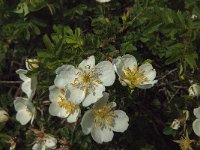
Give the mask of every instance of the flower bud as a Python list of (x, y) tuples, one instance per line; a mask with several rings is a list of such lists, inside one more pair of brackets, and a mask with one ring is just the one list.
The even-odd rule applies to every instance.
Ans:
[(194, 97), (199, 97), (200, 95), (200, 85), (195, 83), (196, 84), (193, 84), (189, 87), (188, 92), (189, 92), (189, 96)]
[(5, 110), (1, 109), (0, 112), (0, 123), (3, 122), (7, 122), (9, 118), (9, 115)]
[(35, 69), (39, 68), (39, 63), (38, 59), (26, 59), (25, 64), (27, 69), (31, 71)]
[(180, 127), (180, 120), (178, 119), (174, 119), (174, 121), (172, 123), (170, 127), (175, 130), (178, 130)]

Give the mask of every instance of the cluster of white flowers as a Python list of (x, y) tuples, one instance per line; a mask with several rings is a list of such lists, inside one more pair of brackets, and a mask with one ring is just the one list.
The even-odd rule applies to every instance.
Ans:
[[(49, 114), (60, 118), (65, 118), (70, 123), (76, 122), (81, 115), (80, 103), (84, 107), (90, 108), (84, 114), (81, 121), (81, 126), (84, 134), (91, 134), (92, 138), (98, 143), (108, 142), (112, 140), (114, 135), (113, 131), (118, 132), (124, 132), (129, 127), (129, 119), (125, 112), (121, 110), (115, 110), (116, 104), (115, 102), (108, 102), (109, 94), (105, 92), (105, 87), (112, 86), (115, 81), (115, 71), (119, 77), (119, 80), (123, 86), (127, 86), (132, 90), (136, 87), (143, 89), (151, 88), (158, 80), (154, 80), (156, 76), (156, 72), (150, 63), (145, 63), (138, 67), (137, 61), (134, 56), (128, 54), (117, 58), (112, 61), (102, 61), (95, 65), (95, 57), (91, 56), (84, 60), (76, 67), (66, 64), (56, 69), (56, 76), (53, 85), (49, 87), (49, 99), (51, 103), (49, 107)], [(26, 97), (16, 97), (14, 105), (17, 112), (16, 119), (23, 125), (27, 124), (30, 120), (32, 123), (36, 114), (36, 110), (32, 102), (32, 100), (36, 90), (37, 82), (36, 77), (27, 77), (28, 70), (31, 70), (38, 68), (38, 61), (29, 59), (26, 63), (27, 70), (20, 69), (16, 71), (23, 82), (21, 87), (23, 92), (28, 96)], [(33, 147), (33, 149), (47, 149), (45, 148), (55, 149), (57, 140), (54, 137), (44, 133), (42, 140), (38, 140)]]

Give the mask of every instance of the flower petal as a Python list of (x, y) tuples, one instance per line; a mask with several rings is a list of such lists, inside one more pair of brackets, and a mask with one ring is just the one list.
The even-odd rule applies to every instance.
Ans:
[(26, 76), (26, 75), (28, 71), (26, 70), (20, 69), (16, 71), (17, 75), (18, 73), (21, 80), (22, 79), (24, 81), (21, 86), (22, 90), (27, 96), (29, 99), (32, 99), (33, 95), (34, 96), (37, 84), (37, 78), (35, 77), (30, 78)]
[(49, 112), (52, 116), (56, 116), (61, 118), (65, 118), (68, 117), (69, 113), (70, 112), (68, 112), (63, 108), (59, 107), (59, 105), (58, 104), (53, 102), (53, 103), (50, 104), (49, 108)]
[(34, 144), (34, 147), (33, 145), (32, 150), (45, 150), (46, 148), (45, 144), (43, 143), (45, 142), (42, 142)]
[(96, 0), (97, 2), (104, 3), (111, 1), (112, 0)]
[(30, 112), (25, 109), (21, 109), (23, 110), (18, 111), (16, 115), (16, 120), (18, 121), (23, 125), (27, 124), (30, 120), (31, 120), (32, 116), (31, 112)]
[(70, 65), (65, 65), (67, 66), (62, 66), (62, 67), (57, 69), (56, 72), (57, 73), (56, 77), (54, 81), (54, 84), (59, 88), (65, 88), (66, 85), (74, 81), (77, 76), (77, 74), (78, 70), (74, 67)]
[(74, 113), (69, 115), (67, 119), (68, 122), (71, 123), (76, 122), (80, 113), (80, 108), (79, 108), (75, 110)]
[(139, 72), (142, 72), (145, 77), (146, 77), (148, 81), (150, 81), (154, 80), (156, 76), (156, 72), (155, 69), (153, 69), (152, 65), (149, 63), (144, 63), (146, 64), (142, 64), (139, 68)]
[(138, 88), (143, 89), (148, 89), (154, 86), (154, 83), (155, 85), (158, 81), (159, 80), (154, 80), (152, 81), (144, 82), (140, 85), (137, 85)]
[(97, 128), (93, 127), (91, 131), (91, 135), (94, 140), (95, 141), (100, 144), (104, 142), (107, 142), (112, 141), (114, 135), (112, 130), (111, 129), (107, 127), (108, 128)]
[(57, 148), (56, 147), (57, 142), (56, 138), (53, 137), (49, 135), (46, 137), (46, 139), (45, 143), (46, 147), (53, 149)]
[(62, 95), (65, 93), (61, 93), (61, 89), (56, 87), (57, 86), (53, 85), (49, 87), (49, 100), (52, 102), (56, 102), (60, 100), (60, 96), (65, 97), (65, 95)]
[(200, 137), (200, 119), (196, 119), (193, 123), (192, 125), (193, 129), (193, 131), (194, 131), (196, 135)]
[(78, 67), (79, 68), (83, 69), (85, 71), (91, 71), (89, 70), (95, 66), (95, 57), (93, 56), (91, 56), (81, 62)]
[(99, 75), (99, 79), (104, 83), (101, 83), (105, 86), (110, 86), (114, 83), (115, 79), (115, 73), (113, 65), (108, 61), (103, 61), (99, 63), (98, 63), (95, 68)]
[(114, 125), (113, 130), (113, 131), (120, 132), (125, 132), (123, 131), (127, 130), (128, 126), (129, 126), (128, 121), (129, 123), (129, 119), (125, 112), (121, 110), (115, 110), (114, 112), (116, 116)]
[(123, 70), (129, 68), (131, 70), (135, 69), (136, 67), (137, 69), (137, 61), (135, 57), (131, 55), (127, 54), (121, 57), (117, 57), (116, 59), (113, 59), (113, 64), (115, 68), (115, 70), (119, 76), (122, 76), (123, 74)]
[(19, 69), (15, 71), (17, 72), (15, 73), (19, 74), (19, 78), (24, 81), (27, 80), (28, 77), (24, 74), (27, 74), (28, 72), (28, 71), (23, 69)]
[(86, 92), (80, 89), (75, 87), (76, 86), (70, 85), (68, 87), (67, 85), (66, 95), (65, 95), (68, 100), (75, 104), (80, 104), (83, 100), (85, 98)]
[(85, 108), (86, 107), (92, 104), (93, 103), (94, 103), (100, 99), (103, 95), (104, 90), (105, 92), (105, 87), (103, 85), (99, 84), (98, 83), (95, 87), (95, 91), (93, 92), (87, 92), (90, 94), (87, 94), (82, 104)]
[(123, 68), (128, 68), (132, 70), (136, 67), (137, 69), (137, 60), (136, 59), (133, 55), (127, 54), (123, 56), (122, 57)]
[(28, 98), (18, 97), (17, 96), (15, 101), (14, 99), (14, 106), (16, 111), (18, 111), (22, 109), (26, 109), (27, 108), (27, 104)]
[(63, 71), (68, 71), (75, 68), (74, 66), (66, 64), (67, 65), (62, 65), (62, 66), (57, 68), (55, 71), (55, 72), (57, 75), (61, 73)]
[(199, 108), (195, 108), (193, 111), (193, 113), (199, 120), (200, 118), (200, 107), (197, 107)]
[(85, 112), (82, 118), (81, 123), (82, 130), (85, 135), (89, 134), (91, 131), (92, 126), (94, 117), (94, 115), (92, 111), (93, 110), (89, 110)]
[(94, 109), (96, 109), (100, 108), (105, 105), (107, 105), (107, 104), (109, 97), (109, 93), (105, 92), (103, 93), (103, 97), (98, 100), (94, 105)]

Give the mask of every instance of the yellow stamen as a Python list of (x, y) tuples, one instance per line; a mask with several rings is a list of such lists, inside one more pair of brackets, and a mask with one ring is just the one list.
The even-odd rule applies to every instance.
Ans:
[(60, 94), (63, 96), (65, 95), (65, 90), (61, 88), (62, 89), (59, 89)]
[(186, 136), (183, 136), (179, 139), (181, 140), (175, 140), (174, 142), (178, 143), (181, 149), (182, 150), (192, 150), (191, 143), (195, 142), (193, 141), (195, 140), (190, 140), (189, 136), (188, 135), (187, 130), (186, 132)]
[(130, 88), (133, 89), (135, 86), (140, 85), (145, 81), (148, 79), (144, 76), (143, 72), (139, 72), (136, 66), (133, 66), (135, 67), (131, 70), (128, 66), (128, 68), (124, 69), (124, 73), (122, 77), (122, 80), (127, 83)]
[(71, 114), (72, 112), (73, 114), (77, 106), (64, 98), (60, 96), (60, 101), (58, 101), (58, 105), (62, 108), (64, 108), (66, 111), (67, 112)]
[(91, 69), (90, 72), (88, 72), (81, 70), (77, 75), (79, 76), (73, 81), (72, 85), (85, 91), (85, 92), (90, 91), (94, 91), (95, 89), (96, 84), (100, 84), (102, 83), (99, 79), (98, 75), (95, 69)]
[(112, 127), (114, 123), (114, 119), (115, 115), (111, 105), (105, 105), (107, 106), (103, 106), (102, 108), (95, 110), (93, 109), (95, 116), (95, 126), (97, 126), (101, 128), (103, 128), (107, 126), (107, 125), (111, 127)]

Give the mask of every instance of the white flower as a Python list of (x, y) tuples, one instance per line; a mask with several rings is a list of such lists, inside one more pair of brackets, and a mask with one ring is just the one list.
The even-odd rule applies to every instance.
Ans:
[(44, 134), (46, 133), (42, 134), (42, 136), (37, 138), (36, 142), (32, 148), (32, 150), (41, 150), (54, 149), (56, 148), (57, 140), (57, 139), (52, 136), (48, 134)]
[(20, 122), (23, 125), (27, 124), (30, 120), (31, 121), (31, 125), (35, 117), (36, 113), (35, 107), (33, 105), (31, 101), (27, 98), (20, 97), (16, 97), (16, 101), (15, 99), (14, 104), (15, 109), (17, 112), (16, 116), (16, 120)]
[(115, 70), (119, 77), (119, 80), (123, 86), (129, 86), (129, 88), (133, 89), (136, 87), (143, 89), (151, 88), (156, 82), (157, 84), (157, 80), (154, 80), (156, 76), (156, 72), (155, 69), (153, 69), (152, 65), (149, 63), (142, 64), (139, 68), (136, 60), (134, 56), (127, 54), (125, 55), (117, 58), (113, 60), (113, 64), (115, 68)]
[(192, 126), (194, 131), (196, 135), (200, 137), (200, 107), (196, 108), (193, 110), (194, 115), (198, 118), (193, 122)]
[(26, 59), (25, 64), (27, 69), (31, 71), (35, 69), (39, 68), (39, 60), (37, 59)]
[(97, 2), (104, 3), (111, 1), (112, 0), (96, 0)]
[(200, 85), (196, 83), (194, 84), (193, 84), (189, 87), (188, 92), (189, 92), (189, 96), (194, 97), (199, 97), (200, 95)]
[(191, 17), (193, 20), (198, 18), (198, 16), (194, 14), (193, 13)]
[(18, 73), (21, 80), (22, 78), (23, 82), (21, 87), (22, 89), (22, 90), (27, 96), (27, 98), (23, 97), (16, 97), (16, 101), (15, 99), (14, 104), (15, 109), (17, 112), (16, 116), (16, 120), (20, 122), (23, 125), (27, 124), (30, 120), (31, 121), (31, 125), (34, 119), (36, 114), (36, 110), (32, 102), (32, 99), (35, 93), (37, 84), (37, 80), (36, 77), (32, 77), (32, 78), (26, 76), (26, 75), (28, 71), (26, 70), (20, 69), (16, 71), (17, 75)]
[(108, 103), (109, 94), (108, 93), (104, 93), (103, 97), (98, 101), (95, 103), (92, 109), (87, 111), (84, 115), (81, 122), (81, 125), (83, 133), (87, 135), (87, 134), (91, 133), (92, 138), (98, 143), (108, 142), (112, 140), (114, 133), (113, 135), (113, 131), (118, 132), (124, 132), (126, 129), (127, 131), (129, 119), (125, 112), (121, 110), (114, 110), (114, 108), (116, 105), (116, 103), (114, 102)]
[(0, 123), (3, 122), (7, 122), (9, 118), (9, 114), (7, 113), (8, 112), (2, 109), (0, 109)]
[(170, 127), (175, 130), (178, 130), (180, 127), (180, 123), (181, 123), (179, 119), (174, 119), (174, 121), (172, 123)]
[(78, 104), (82, 102), (83, 107), (84, 106), (88, 106), (93, 103), (94, 103), (104, 95), (102, 94), (105, 90), (105, 86), (110, 86), (114, 83), (115, 79), (114, 67), (112, 65), (109, 61), (103, 61), (99, 63), (95, 66), (95, 60), (94, 56), (91, 56), (87, 59), (82, 61), (77, 68), (71, 65), (64, 65), (60, 67), (56, 70), (56, 77), (54, 81), (56, 87), (63, 88), (67, 87), (67, 90), (65, 94), (69, 101)]
[(21, 86), (22, 90), (27, 96), (29, 99), (32, 99), (33, 95), (34, 96), (37, 84), (37, 80), (36, 77), (33, 77), (31, 78), (26, 75), (28, 72), (28, 71), (23, 69), (19, 69), (15, 72), (18, 74), (19, 74), (20, 79), (24, 81), (23, 82)]
[(49, 108), (49, 112), (52, 116), (56, 116), (62, 118), (67, 118), (67, 121), (70, 122), (76, 122), (78, 117), (80, 113), (80, 109), (78, 105), (74, 104), (66, 99), (65, 96), (65, 89), (60, 89), (53, 85), (52, 87), (51, 85), (49, 89), (50, 93), (49, 98), (52, 103), (51, 103)]

